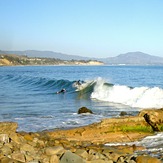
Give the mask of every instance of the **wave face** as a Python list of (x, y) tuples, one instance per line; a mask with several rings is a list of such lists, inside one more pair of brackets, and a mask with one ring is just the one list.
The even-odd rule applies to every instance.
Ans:
[(159, 108), (163, 107), (163, 89), (162, 89), (158, 87), (131, 87), (124, 85), (114, 85), (110, 83), (107, 83), (104, 79), (99, 77), (99, 78), (92, 80), (82, 81), (82, 84), (78, 85), (77, 86), (76, 81), (71, 81), (63, 79), (58, 80), (56, 79), (52, 79), (37, 77), (32, 77), (9, 75), (4, 76), (6, 77), (0, 78), (4, 81), (9, 80), (10, 82), (14, 82), (15, 81), (18, 85), (24, 87), (26, 85), (27, 89), (37, 91), (37, 90), (44, 92), (46, 89), (46, 93), (55, 93), (59, 91), (64, 88), (66, 89), (66, 93), (69, 94), (74, 94), (76, 97), (78, 93), (79, 94), (83, 96), (88, 99), (88, 98), (95, 99), (101, 101), (113, 103), (126, 105), (131, 107), (144, 108)]
[(102, 101), (106, 101), (114, 103), (118, 103), (126, 105), (133, 107), (146, 108), (159, 108), (163, 107), (163, 89), (162, 89), (158, 87), (148, 88), (150, 87), (138, 87), (132, 88), (127, 86), (121, 85), (110, 85), (106, 84), (104, 80), (101, 78), (99, 78), (96, 83), (94, 90), (91, 95), (91, 96), (92, 99), (96, 99)]
[(39, 90), (52, 90), (54, 92), (63, 88), (65, 88), (70, 91), (68, 92), (74, 91), (73, 86), (72, 88), (73, 81), (66, 80), (62, 79), (58, 80), (56, 79), (52, 79), (40, 77), (34, 77), (14, 75), (5, 75), (7, 76), (0, 78), (4, 81), (8, 81), (13, 83), (14, 82), (18, 85), (22, 87), (28, 87), (28, 89), (35, 90), (36, 90), (36, 88)]

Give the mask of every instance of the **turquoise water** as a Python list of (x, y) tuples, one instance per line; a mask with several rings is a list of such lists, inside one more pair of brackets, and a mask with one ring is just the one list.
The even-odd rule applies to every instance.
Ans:
[[(52, 129), (82, 126), (94, 122), (100, 121), (101, 119), (115, 116), (119, 116), (121, 111), (126, 111), (131, 114), (135, 115), (140, 110), (144, 108), (158, 108), (163, 107), (163, 66), (24, 66), (19, 66), (17, 67), (0, 67), (0, 121), (13, 121), (18, 122), (19, 126), (18, 131), (39, 131)], [(95, 113), (92, 115), (77, 115), (78, 108), (85, 106), (91, 109)], [(80, 79), (83, 83), (80, 87), (75, 87), (74, 83)], [(56, 92), (63, 88), (67, 90), (65, 93), (57, 94)]]

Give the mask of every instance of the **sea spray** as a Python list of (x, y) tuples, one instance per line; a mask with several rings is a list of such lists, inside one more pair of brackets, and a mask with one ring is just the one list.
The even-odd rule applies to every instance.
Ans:
[(118, 103), (126, 105), (133, 107), (144, 108), (159, 108), (163, 107), (163, 89), (162, 89), (158, 87), (148, 88), (150, 87), (137, 87), (133, 88), (123, 85), (110, 85), (106, 84), (104, 80), (100, 78), (96, 81), (96, 84), (92, 93), (91, 96), (92, 99), (96, 99), (102, 101), (106, 101), (114, 103)]

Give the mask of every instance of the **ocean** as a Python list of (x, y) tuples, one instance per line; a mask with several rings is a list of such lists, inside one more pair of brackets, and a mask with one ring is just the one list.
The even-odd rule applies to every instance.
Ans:
[[(132, 115), (136, 115), (141, 109), (148, 108), (159, 108), (163, 107), (163, 66), (15, 66), (11, 67), (0, 67), (0, 121), (10, 121), (17, 122), (19, 126), (18, 131), (34, 132), (36, 131), (51, 130), (61, 128), (69, 128), (87, 125), (95, 122), (99, 122), (102, 118), (118, 117), (121, 111), (124, 111)], [(94, 114), (86, 115), (81, 115), (77, 114), (79, 108), (84, 106), (92, 110)], [(158, 143), (163, 142), (163, 134), (159, 132), (160, 136), (156, 135), (158, 139)], [(64, 93), (56, 93), (63, 88), (67, 91)], [(83, 83), (79, 86), (74, 83), (79, 80)]]

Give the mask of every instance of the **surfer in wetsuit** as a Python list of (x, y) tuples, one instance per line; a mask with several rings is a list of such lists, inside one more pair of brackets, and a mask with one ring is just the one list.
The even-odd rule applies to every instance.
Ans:
[(61, 88), (61, 90), (57, 92), (57, 94), (61, 93), (65, 93), (66, 91), (67, 90), (63, 88), (62, 90)]
[(77, 82), (76, 80), (73, 84), (73, 87), (78, 88), (81, 86), (82, 86), (83, 82), (84, 81), (79, 80)]
[(76, 83), (77, 85), (81, 85), (82, 83), (79, 79)]

